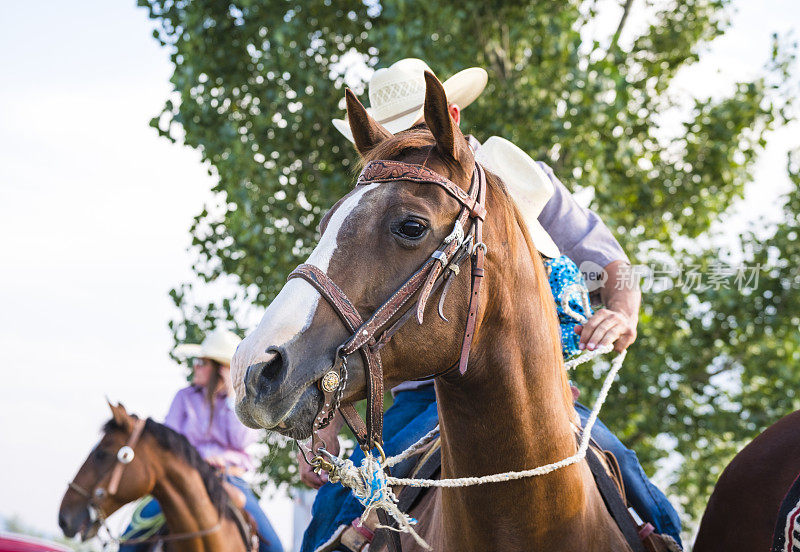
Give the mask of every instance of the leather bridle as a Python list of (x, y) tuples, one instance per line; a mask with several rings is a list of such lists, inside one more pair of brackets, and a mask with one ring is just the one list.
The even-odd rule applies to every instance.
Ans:
[[(319, 382), (323, 395), (323, 403), (313, 424), (311, 450), (301, 446), (305, 460), (315, 468), (327, 469), (326, 460), (320, 453), (326, 446), (318, 432), (329, 424), (337, 409), (352, 430), (363, 450), (378, 448), (381, 453), (383, 414), (384, 382), (380, 351), (405, 322), (415, 315), (420, 325), (429, 298), (440, 285), (445, 284), (439, 303), (439, 315), (446, 321), (441, 309), (444, 299), (460, 265), (467, 257), (471, 258), (471, 289), (468, 315), (458, 365), (460, 374), (465, 374), (476, 324), (480, 289), (487, 249), (483, 241), (483, 223), (486, 216), (486, 174), (477, 162), (472, 173), (469, 193), (465, 192), (450, 180), (425, 166), (396, 161), (378, 160), (367, 163), (357, 180), (357, 186), (402, 181), (438, 186), (462, 205), (452, 231), (426, 261), (365, 321), (343, 291), (322, 271), (313, 265), (301, 264), (287, 278), (302, 278), (312, 285), (332, 307), (352, 335), (338, 348), (333, 366)], [(364, 359), (367, 385), (367, 414), (365, 424), (352, 404), (339, 404), (347, 382), (347, 358), (358, 351)], [(415, 304), (407, 305), (414, 295), (418, 297)]]

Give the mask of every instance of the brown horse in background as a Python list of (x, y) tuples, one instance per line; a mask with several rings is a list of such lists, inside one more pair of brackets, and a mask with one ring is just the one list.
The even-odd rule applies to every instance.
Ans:
[[(465, 376), (447, 370), (458, 360), (466, 317), (469, 288), (468, 276), (457, 277), (448, 296), (450, 324), (439, 319), (429, 303), (424, 324), (407, 324), (381, 352), (387, 385), (444, 372), (436, 381), (442, 441), (442, 476), (447, 478), (484, 475), (525, 469), (563, 459), (576, 453), (575, 415), (561, 355), (555, 314), (543, 264), (534, 250), (518, 210), (501, 182), (490, 174), (487, 193), (484, 238), (488, 251), (478, 325)], [(419, 521), (432, 529), (426, 536), (435, 550), (473, 550), (622, 551), (630, 549), (605, 506), (585, 460), (545, 476), (489, 485), (441, 490), (441, 506), (433, 509), (432, 518)], [(363, 317), (371, 313), (425, 261), (451, 230), (460, 206), (439, 187), (398, 181), (359, 187), (337, 203), (324, 221), (321, 241), (308, 260), (338, 284)], [(247, 425), (272, 429), (295, 438), (307, 438), (321, 403), (317, 382), (334, 362), (337, 347), (349, 336), (333, 310), (308, 283), (295, 278), (289, 281), (267, 310), (259, 328), (244, 340), (233, 359), (233, 379), (238, 395), (237, 412)], [(384, 159), (423, 164), (467, 191), (475, 161), (467, 142), (449, 116), (443, 86), (431, 75), (427, 75), (426, 120), (430, 129), (391, 135), (370, 117), (352, 94), (348, 94), (348, 115), (363, 160)], [(363, 398), (366, 390), (362, 359), (351, 356), (345, 403)]]
[[(183, 436), (164, 426), (148, 419), (140, 438), (135, 442), (133, 460), (124, 468), (117, 490), (113, 494), (106, 492), (120, 449), (124, 447), (130, 438), (138, 419), (128, 414), (122, 405), (110, 406), (114, 417), (104, 426), (104, 433), (81, 467), (63, 498), (59, 512), (59, 524), (66, 537), (72, 537), (79, 533), (83, 541), (92, 538), (100, 528), (102, 520), (126, 504), (150, 494), (158, 501), (164, 514), (169, 534), (176, 537), (194, 534), (199, 536), (187, 538), (178, 538), (167, 543), (168, 549), (180, 552), (246, 552), (249, 548), (244, 541), (230, 509), (228, 496), (220, 477)], [(99, 510), (99, 518), (93, 521), (90, 509)]]
[(721, 475), (712, 494), (701, 522), (693, 552), (718, 552), (735, 550), (767, 552), (770, 548), (782, 500), (800, 472), (800, 411), (796, 411), (772, 425), (738, 453)]

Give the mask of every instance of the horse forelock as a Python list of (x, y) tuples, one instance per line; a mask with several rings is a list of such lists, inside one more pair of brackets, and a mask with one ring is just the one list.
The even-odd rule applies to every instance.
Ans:
[(401, 132), (383, 141), (361, 158), (357, 166), (358, 171), (368, 163), (377, 160), (396, 160), (423, 165), (436, 169), (440, 167), (430, 167), (431, 163), (440, 164), (447, 169), (448, 174), (442, 174), (457, 183), (456, 175), (462, 178), (467, 178), (471, 173), (471, 168), (462, 166), (453, 158), (446, 156), (440, 155), (435, 150), (436, 140), (432, 133), (426, 127), (420, 126)]

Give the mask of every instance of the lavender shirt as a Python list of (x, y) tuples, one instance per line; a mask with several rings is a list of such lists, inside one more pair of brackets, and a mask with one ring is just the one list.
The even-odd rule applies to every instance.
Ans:
[(192, 445), (196, 447), (203, 458), (208, 458), (214, 456), (222, 458), (228, 467), (239, 467), (249, 472), (254, 466), (250, 455), (245, 451), (246, 447), (258, 440), (259, 432), (243, 425), (236, 416), (234, 411), (224, 397), (217, 395), (213, 421), (209, 426), (209, 406), (205, 400), (203, 388), (195, 386), (189, 386), (177, 392), (174, 398), (164, 421), (165, 425), (185, 436)]
[(579, 267), (584, 261), (591, 261), (603, 267), (617, 260), (628, 262), (628, 257), (613, 235), (596, 213), (579, 205), (565, 186), (556, 176), (549, 166), (540, 161), (539, 165), (545, 172), (554, 186), (554, 194), (544, 207), (538, 218), (539, 222), (550, 235), (562, 254), (567, 256)]

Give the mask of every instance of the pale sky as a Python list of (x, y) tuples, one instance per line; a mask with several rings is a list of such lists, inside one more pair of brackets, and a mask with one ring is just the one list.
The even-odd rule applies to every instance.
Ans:
[[(150, 22), (133, 1), (50, 2), (5, 4), (0, 29), (0, 306), (0, 349), (3, 353), (0, 416), (0, 515), (17, 514), (26, 522), (49, 533), (57, 533), (57, 508), (67, 483), (97, 439), (99, 426), (109, 416), (104, 396), (123, 401), (131, 411), (161, 419), (175, 391), (185, 383), (184, 373), (166, 356), (172, 341), (166, 322), (176, 314), (166, 292), (191, 277), (188, 227), (210, 196), (212, 181), (196, 152), (159, 138), (148, 123), (170, 93), (168, 55), (152, 38)], [(740, 1), (732, 32), (715, 44), (702, 66), (683, 72), (676, 85), (699, 94), (725, 94), (732, 82), (757, 74), (769, 54), (771, 32), (800, 28), (800, 8), (794, 0), (766, 0), (762, 2)], [(800, 145), (796, 127), (774, 133), (748, 194), (746, 215), (735, 217), (738, 225), (755, 214), (776, 214), (775, 194), (785, 190), (784, 155), (787, 148)], [(290, 543), (289, 502), (268, 503), (268, 513), (286, 544)], [(614, 3), (607, 2), (610, 22), (616, 20)]]

